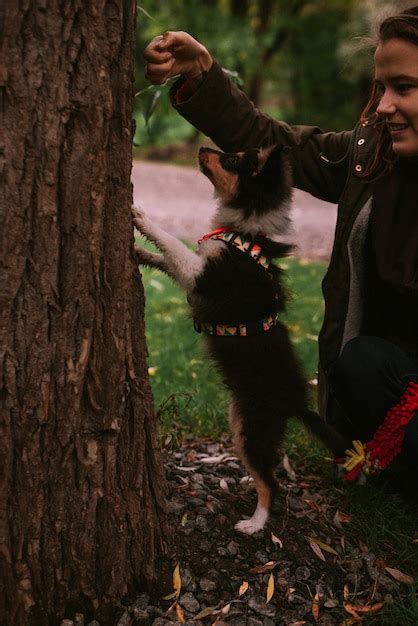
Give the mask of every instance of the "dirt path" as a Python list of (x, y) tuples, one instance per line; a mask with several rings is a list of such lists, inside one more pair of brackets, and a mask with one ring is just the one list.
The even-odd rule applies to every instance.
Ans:
[[(212, 184), (196, 169), (157, 162), (135, 161), (133, 166), (132, 179), (134, 187), (134, 202), (139, 205), (167, 231), (183, 239), (194, 241), (209, 230), (210, 220), (215, 208)], [(336, 216), (336, 206), (323, 202), (299, 190), (295, 190), (291, 214), (295, 233), (289, 239), (298, 245), (297, 254), (303, 258), (318, 259), (328, 259), (331, 252)]]

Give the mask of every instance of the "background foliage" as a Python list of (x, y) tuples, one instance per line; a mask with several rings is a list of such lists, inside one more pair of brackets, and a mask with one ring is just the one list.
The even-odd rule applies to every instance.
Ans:
[[(143, 73), (142, 51), (153, 37), (168, 30), (185, 30), (204, 43), (222, 67), (238, 73), (244, 90), (258, 106), (275, 117), (294, 123), (316, 124), (327, 130), (339, 130), (353, 127), (367, 99), (371, 78), (372, 56), (370, 48), (359, 43), (359, 38), (368, 34), (377, 15), (381, 16), (387, 8), (398, 7), (405, 3), (384, 0), (171, 0), (140, 0), (137, 36), (137, 91), (141, 92), (136, 101), (138, 128), (134, 143), (141, 145), (165, 145), (183, 140), (194, 140), (195, 131), (170, 108), (167, 95), (169, 86), (148, 88)], [(146, 126), (140, 116), (146, 116)]]

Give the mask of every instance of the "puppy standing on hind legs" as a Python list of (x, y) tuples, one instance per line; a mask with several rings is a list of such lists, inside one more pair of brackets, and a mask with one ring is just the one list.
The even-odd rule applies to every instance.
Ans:
[(287, 230), (291, 188), (290, 171), (284, 151), (279, 145), (266, 150), (250, 150), (236, 154), (226, 154), (207, 148), (200, 149), (199, 158), (201, 170), (213, 184), (220, 202), (212, 223), (214, 230), (200, 240), (198, 252), (191, 251), (182, 243), (151, 222), (142, 211), (133, 208), (133, 222), (141, 233), (157, 245), (162, 254), (151, 253), (137, 246), (136, 251), (139, 262), (165, 271), (186, 291), (193, 313), (195, 330), (204, 333), (208, 350), (215, 361), (232, 396), (229, 418), (238, 454), (254, 480), (258, 499), (256, 510), (251, 518), (237, 523), (236, 530), (249, 534), (262, 530), (267, 520), (276, 488), (274, 470), (278, 461), (278, 453), (288, 418), (296, 415), (339, 456), (347, 445), (321, 421), (318, 416), (308, 410), (307, 388), (285, 327), (278, 318), (285, 308), (286, 295), (281, 279), (281, 271), (270, 260), (287, 255), (292, 248), (286, 244), (273, 241), (270, 237), (283, 235)]

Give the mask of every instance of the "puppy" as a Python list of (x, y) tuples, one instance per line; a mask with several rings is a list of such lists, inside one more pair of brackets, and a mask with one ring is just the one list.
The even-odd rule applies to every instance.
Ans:
[(285, 308), (286, 296), (281, 277), (281, 270), (270, 261), (284, 256), (291, 252), (291, 246), (270, 239), (285, 234), (289, 221), (288, 215), (291, 197), (291, 171), (283, 147), (276, 146), (265, 150), (252, 149), (235, 154), (227, 154), (208, 148), (201, 148), (199, 155), (200, 168), (213, 184), (219, 203), (212, 225), (214, 230), (199, 241), (198, 251), (194, 252), (150, 221), (141, 210), (133, 208), (133, 223), (145, 237), (156, 244), (162, 254), (155, 254), (136, 246), (138, 261), (166, 272), (185, 290), (193, 313), (195, 329), (204, 334), (209, 351), (216, 363), (231, 394), (229, 418), (237, 453), (254, 480), (258, 499), (253, 517), (240, 521), (235, 528), (240, 532), (253, 534), (265, 526), (277, 486), (274, 470), (278, 462), (279, 447), (284, 435), (287, 419), (297, 415), (337, 455), (342, 455), (346, 446), (308, 406), (307, 385), (294, 353), (287, 330), (279, 318)]

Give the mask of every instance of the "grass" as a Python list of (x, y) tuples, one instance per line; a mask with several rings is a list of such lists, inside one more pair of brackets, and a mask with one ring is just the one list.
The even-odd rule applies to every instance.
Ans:
[[(175, 444), (186, 436), (217, 438), (228, 429), (227, 416), (228, 397), (213, 364), (206, 358), (199, 335), (193, 331), (185, 296), (167, 277), (153, 270), (142, 269), (146, 299), (146, 326), (151, 382), (157, 409), (161, 422), (161, 431), (165, 444)], [(321, 476), (321, 489), (333, 489), (340, 494), (342, 508), (351, 514), (352, 520), (350, 533), (354, 541), (360, 540), (375, 554), (384, 559), (388, 566), (397, 568), (413, 576), (418, 577), (418, 543), (412, 543), (418, 536), (418, 506), (414, 505), (407, 509), (399, 497), (375, 480), (370, 481), (363, 486), (347, 486), (336, 479), (333, 464), (323, 462), (327, 455), (323, 448), (312, 441), (296, 421), (290, 426), (285, 445), (286, 451), (294, 463), (308, 465)], [(318, 357), (317, 350), (317, 338), (323, 315), (323, 303), (320, 285), (326, 266), (320, 263), (306, 263), (296, 258), (284, 261), (291, 298), (286, 319), (295, 348), (309, 378), (315, 378)], [(364, 619), (367, 624), (418, 625), (417, 587), (404, 587), (404, 593), (395, 599), (395, 604), (376, 616)]]

